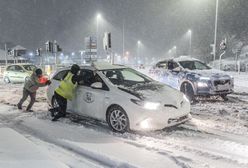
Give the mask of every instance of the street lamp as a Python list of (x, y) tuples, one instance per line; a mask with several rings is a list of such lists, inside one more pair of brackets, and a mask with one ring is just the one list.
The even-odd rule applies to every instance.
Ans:
[(97, 42), (97, 54), (98, 52), (98, 43), (99, 29), (99, 21), (100, 21), (102, 17), (100, 13), (98, 13), (96, 17), (97, 26), (96, 29), (96, 36), (97, 40), (96, 38)]
[(29, 56), (31, 56), (32, 58), (33, 54), (32, 51), (31, 53), (30, 51)]
[(140, 49), (141, 41), (139, 39), (137, 42), (138, 47), (137, 50), (137, 54), (138, 60), (140, 60), (139, 56), (140, 58), (139, 54), (140, 55), (139, 51), (140, 53)]
[(192, 46), (192, 32), (189, 28), (188, 32), (189, 36), (189, 54), (191, 58), (192, 56), (192, 52), (191, 54)]
[(175, 46), (174, 45), (173, 49), (175, 52), (175, 57), (177, 57), (177, 47)]
[(214, 49), (213, 53), (214, 57), (214, 62), (216, 58), (216, 48), (217, 34), (217, 30), (218, 26), (217, 28), (218, 24), (218, 10), (219, 0), (216, 0), (216, 6), (215, 21), (215, 26), (214, 41)]

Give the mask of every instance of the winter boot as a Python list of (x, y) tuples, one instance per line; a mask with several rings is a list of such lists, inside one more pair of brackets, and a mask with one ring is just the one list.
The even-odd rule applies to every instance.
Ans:
[(20, 111), (22, 109), (22, 105), (18, 103), (17, 106)]

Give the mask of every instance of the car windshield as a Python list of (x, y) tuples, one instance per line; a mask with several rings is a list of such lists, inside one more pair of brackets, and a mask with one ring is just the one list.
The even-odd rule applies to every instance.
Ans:
[(32, 71), (37, 67), (33, 65), (24, 65), (22, 66), (26, 69), (24, 70), (31, 71)]
[(179, 63), (183, 68), (191, 70), (201, 70), (212, 69), (204, 63), (203, 63), (199, 61), (180, 61)]
[(122, 85), (125, 87), (130, 87), (137, 84), (143, 84), (148, 83), (153, 81), (152, 79), (143, 74), (138, 72), (133, 69), (129, 68), (125, 68), (123, 69), (116, 69), (102, 70), (101, 72), (115, 85)]

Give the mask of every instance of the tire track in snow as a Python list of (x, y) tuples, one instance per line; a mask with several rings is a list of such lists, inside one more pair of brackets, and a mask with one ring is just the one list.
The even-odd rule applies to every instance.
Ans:
[[(161, 131), (149, 133), (144, 134), (135, 132), (131, 133), (123, 134), (125, 135), (113, 133), (106, 125), (101, 122), (94, 121), (88, 118), (83, 118), (71, 116), (72, 118), (72, 122), (75, 124), (83, 125), (89, 128), (93, 128), (94, 130), (114, 135), (129, 141), (126, 142), (137, 147), (143, 148), (147, 150), (156, 152), (162, 155), (165, 155), (173, 160), (181, 167), (191, 167), (185, 163), (188, 161), (193, 161), (185, 155), (184, 157), (179, 155), (178, 156), (174, 154), (174, 150), (191, 153), (197, 155), (203, 156), (203, 157), (221, 160), (231, 162), (235, 164), (239, 163), (237, 161), (205, 150), (199, 149), (198, 150), (195, 146), (191, 146), (187, 144), (181, 143), (177, 143), (164, 140), (165, 137), (171, 138), (169, 137), (177, 133), (178, 129), (171, 130), (167, 132), (165, 131)], [(67, 150), (75, 153), (81, 156), (84, 156), (87, 151), (81, 152), (83, 151), (75, 151), (74, 147), (69, 146), (62, 144), (50, 139), (44, 135), (34, 135), (47, 142), (61, 147)], [(179, 130), (183, 132), (183, 138), (188, 137), (187, 133), (191, 135), (191, 131), (199, 136), (205, 138), (203, 137), (216, 136), (204, 131), (196, 130), (192, 130), (188, 128), (179, 128)], [(26, 128), (22, 126), (21, 121), (16, 123), (14, 128), (18, 127), (18, 129), (23, 128), (19, 131), (27, 130), (25, 131), (32, 133), (35, 131), (30, 128)], [(157, 142), (157, 145), (154, 147), (149, 146), (145, 143), (149, 142)], [(91, 154), (87, 154), (89, 158), (87, 159), (93, 159)], [(105, 163), (101, 160), (96, 162)], [(117, 164), (107, 165), (105, 166), (112, 166)], [(170, 150), (165, 149), (169, 146)], [(11, 117), (17, 117), (16, 115)], [(161, 146), (163, 148), (158, 148)], [(145, 140), (145, 142), (141, 142)], [(125, 165), (125, 163), (122, 164)]]
[(82, 148), (78, 149), (78, 146), (77, 146), (63, 142), (51, 138), (44, 134), (40, 132), (38, 132), (30, 127), (28, 127), (22, 124), (23, 121), (21, 120), (13, 121), (14, 118), (9, 119), (11, 118), (2, 115), (1, 113), (0, 116), (0, 121), (9, 127), (19, 132), (30, 135), (50, 144), (60, 147), (77, 155), (85, 158), (88, 160), (98, 164), (102, 166), (103, 167), (110, 167), (127, 168), (125, 167), (132, 168), (136, 168), (136, 167), (127, 163), (123, 162), (117, 162), (105, 156), (89, 151), (85, 150)]

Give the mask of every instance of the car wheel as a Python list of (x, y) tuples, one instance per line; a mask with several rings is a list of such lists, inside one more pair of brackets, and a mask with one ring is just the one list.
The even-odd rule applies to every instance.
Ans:
[(59, 106), (54, 96), (53, 95), (51, 103), (53, 108), (55, 108), (59, 107)]
[(182, 87), (181, 88), (181, 92), (183, 92), (187, 97), (191, 103), (194, 103), (195, 99), (194, 92), (192, 85), (188, 83), (183, 83)]
[(11, 83), (8, 77), (4, 77), (4, 82), (7, 83)]
[(59, 108), (58, 102), (56, 100), (54, 96), (53, 96), (51, 101), (52, 109), (54, 110), (50, 110), (51, 114), (52, 118), (53, 117), (58, 113), (57, 109)]
[(224, 101), (228, 101), (227, 94), (222, 94), (220, 95), (221, 97)]
[(123, 133), (129, 130), (129, 119), (126, 113), (123, 108), (120, 107), (120, 106), (114, 105), (116, 106), (112, 106), (108, 111), (107, 114), (107, 122), (109, 126), (113, 129), (113, 131), (121, 133)]

